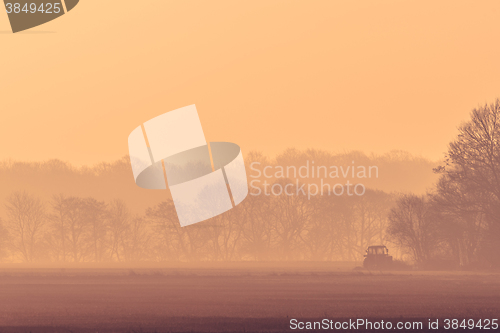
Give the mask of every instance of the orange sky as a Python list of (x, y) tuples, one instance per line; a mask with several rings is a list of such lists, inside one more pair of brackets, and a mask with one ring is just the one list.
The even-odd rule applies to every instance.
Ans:
[(207, 140), (236, 142), (247, 152), (254, 149), (272, 155), (288, 147), (325, 149), (332, 151), (358, 150), (379, 153), (400, 149), (433, 159), (440, 159), (461, 120), (466, 120), (471, 109), (500, 96), (500, 1), (335, 1), (275, 0), (251, 1), (83, 0), (72, 12), (54, 21), (24, 33), (10, 34), (6, 13), (0, 14), (0, 141), (0, 159), (37, 160), (57, 158), (77, 164), (89, 164), (117, 159), (128, 153), (127, 136), (137, 126), (158, 114), (196, 103)]

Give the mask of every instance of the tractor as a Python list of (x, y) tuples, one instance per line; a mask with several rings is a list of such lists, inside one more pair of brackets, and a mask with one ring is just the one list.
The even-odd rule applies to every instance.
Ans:
[(369, 246), (364, 256), (365, 258), (363, 262), (363, 267), (366, 269), (389, 269), (392, 265), (392, 256), (389, 256), (387, 247), (383, 245), (378, 245), (376, 246)]

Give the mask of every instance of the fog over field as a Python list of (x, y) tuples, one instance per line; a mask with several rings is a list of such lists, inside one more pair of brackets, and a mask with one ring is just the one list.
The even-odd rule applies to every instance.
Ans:
[[(0, 163), (0, 180), (2, 184), (0, 191), (0, 199), (5, 199), (13, 191), (27, 191), (46, 199), (62, 193), (68, 196), (93, 197), (99, 200), (109, 201), (115, 199), (121, 199), (127, 203), (133, 213), (141, 214), (148, 208), (170, 197), (169, 193), (145, 190), (135, 185), (129, 158), (126, 156), (112, 163), (103, 163), (90, 166), (76, 167), (67, 162), (59, 160), (37, 161), (25, 161), (5, 160)], [(249, 166), (253, 163), (258, 163), (253, 167), (262, 171), (267, 166), (295, 167), (297, 169), (313, 162), (318, 166), (329, 166), (349, 167), (354, 163), (358, 166), (377, 166), (378, 176), (361, 180), (367, 188), (390, 192), (398, 191), (422, 194), (436, 182), (438, 177), (432, 170), (439, 163), (424, 158), (412, 155), (403, 151), (393, 151), (383, 155), (370, 155), (360, 152), (330, 153), (326, 151), (289, 149), (276, 156), (267, 156), (255, 151), (244, 151), (248, 178), (257, 174)], [(339, 179), (324, 179), (332, 183), (353, 179), (350, 173), (346, 176)], [(301, 178), (301, 182), (317, 182), (319, 177)], [(5, 214), (5, 205), (0, 205), (0, 216)], [(274, 176), (270, 181), (275, 180)]]
[[(180, 228), (169, 191), (145, 190), (134, 184), (129, 158), (125, 157), (115, 163), (77, 168), (61, 161), (29, 162), (6, 161), (0, 164), (0, 180), (3, 185), (0, 191), (0, 262), (50, 264), (123, 262), (204, 261), (275, 260), (361, 260), (368, 245), (385, 243), (386, 216), (395, 199), (397, 191), (423, 193), (439, 178), (432, 170), (437, 164), (423, 158), (396, 151), (380, 156), (355, 152), (334, 154), (325, 151), (288, 149), (272, 158), (257, 152), (250, 152), (246, 155), (247, 173), (251, 193), (242, 205), (231, 211), (201, 224)], [(296, 196), (291, 198), (269, 194), (269, 186), (292, 183)], [(361, 196), (348, 194), (353, 188), (348, 183), (360, 185)], [(393, 245), (393, 254), (399, 258), (405, 256), (403, 250)], [(288, 209), (296, 212), (295, 222), (286, 217)], [(347, 190), (341, 197), (333, 193), (334, 185), (337, 192)], [(307, 190), (313, 186), (317, 189), (316, 194)], [(359, 173), (356, 168), (363, 168), (367, 172)], [(29, 214), (30, 219), (18, 224)], [(302, 196), (303, 185), (307, 191)]]

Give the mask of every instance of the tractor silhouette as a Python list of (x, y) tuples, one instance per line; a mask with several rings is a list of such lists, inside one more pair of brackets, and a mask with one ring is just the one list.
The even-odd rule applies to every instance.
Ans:
[(389, 256), (387, 247), (383, 245), (379, 245), (375, 246), (369, 246), (364, 256), (365, 258), (363, 262), (363, 267), (366, 269), (386, 269), (391, 268), (392, 264), (392, 256)]

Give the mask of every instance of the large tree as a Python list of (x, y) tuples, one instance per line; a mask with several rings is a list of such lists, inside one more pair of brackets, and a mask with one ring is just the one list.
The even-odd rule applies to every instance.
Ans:
[(471, 112), (470, 119), (459, 127), (458, 137), (450, 143), (445, 165), (438, 168), (437, 172), (441, 173), (441, 178), (438, 184), (436, 197), (443, 210), (451, 219), (450, 232), (455, 234), (457, 230), (463, 234), (458, 235), (462, 243), (456, 247), (462, 263), (467, 263), (471, 260), (479, 261), (484, 260), (488, 261), (492, 264), (500, 265), (500, 260), (497, 255), (500, 250), (500, 102), (498, 98), (494, 103), (476, 108)]

